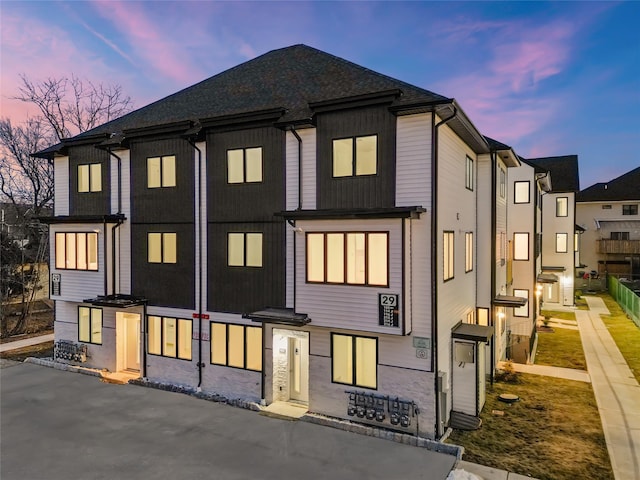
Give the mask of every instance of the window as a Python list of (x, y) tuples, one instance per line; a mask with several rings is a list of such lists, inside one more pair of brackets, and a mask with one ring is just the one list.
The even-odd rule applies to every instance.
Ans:
[(367, 175), (375, 175), (377, 171), (377, 135), (366, 136), (338, 139), (333, 140), (333, 177), (343, 177)]
[(211, 363), (221, 365), (250, 370), (258, 371), (262, 371), (262, 328), (212, 322), (210, 325), (211, 331)]
[(262, 151), (262, 147), (254, 147), (250, 148), (246, 148), (227, 150), (227, 182), (230, 184), (247, 183), (257, 183), (262, 182), (263, 178)]
[(529, 233), (514, 233), (514, 242), (513, 240), (514, 248), (514, 260), (529, 260)]
[(147, 328), (148, 334), (148, 354), (157, 355), (188, 360), (192, 360), (192, 320), (168, 317), (152, 316), (148, 316), (148, 324)]
[(504, 169), (500, 167), (500, 176), (499, 191), (501, 199), (506, 197), (506, 173)]
[(610, 235), (610, 239), (613, 240), (628, 240), (630, 239), (629, 234), (629, 232), (611, 232)]
[(56, 243), (55, 248), (55, 263), (56, 269), (85, 270), (98, 271), (98, 233), (56, 233), (55, 236)]
[(568, 197), (560, 197), (556, 198), (556, 217), (567, 217), (568, 215)]
[(465, 272), (469, 272), (473, 270), (473, 265), (474, 261), (473, 256), (473, 232), (465, 232)]
[(177, 263), (177, 233), (148, 233), (148, 263)]
[(475, 311), (471, 310), (467, 313), (466, 318), (466, 323), (470, 324), (474, 324), (475, 322), (474, 316), (474, 312)]
[(506, 232), (503, 231), (499, 233), (499, 252), (500, 266), (504, 266), (506, 262), (506, 255), (507, 245), (506, 236)]
[(530, 181), (515, 181), (514, 184), (514, 204), (525, 204), (530, 202)]
[(638, 204), (630, 204), (626, 205), (622, 205), (622, 214), (625, 215), (638, 215)]
[(567, 251), (567, 233), (557, 233), (556, 236), (556, 252), (559, 253), (566, 253)]
[(470, 190), (473, 190), (474, 184), (474, 166), (473, 159), (467, 156), (466, 159), (466, 168), (465, 183), (465, 187)]
[(148, 188), (175, 187), (176, 185), (176, 159), (174, 155), (169, 156), (155, 157), (147, 158), (147, 166)]
[(372, 338), (332, 333), (331, 337), (332, 377), (332, 382), (373, 389), (377, 389), (377, 338)]
[(477, 310), (477, 324), (479, 325), (488, 326), (489, 324), (489, 309), (487, 308), (478, 307)]
[(228, 233), (228, 266), (253, 267), (263, 267), (263, 233)]
[(102, 308), (78, 307), (78, 341), (80, 342), (96, 344), (102, 344)]
[(78, 193), (95, 192), (100, 192), (102, 189), (101, 172), (102, 168), (102, 164), (83, 164), (78, 166)]
[(443, 280), (446, 281), (454, 278), (454, 232), (450, 231), (444, 231), (443, 234)]
[(520, 307), (514, 307), (513, 311), (513, 315), (517, 317), (528, 317), (529, 315), (528, 305), (529, 295), (529, 290), (521, 289), (513, 289), (514, 296), (519, 297), (526, 298), (527, 302), (524, 306)]
[(388, 286), (388, 232), (356, 232), (352, 233), (338, 232), (329, 233), (308, 233), (306, 238), (307, 246), (307, 282), (365, 285)]
[(602, 207), (602, 209), (612, 209), (612, 205), (608, 204), (603, 204)]

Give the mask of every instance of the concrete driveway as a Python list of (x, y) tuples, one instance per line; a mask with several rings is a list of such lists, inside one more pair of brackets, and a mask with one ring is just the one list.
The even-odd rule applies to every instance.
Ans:
[(19, 364), (0, 370), (1, 392), (0, 476), (3, 480), (126, 479), (287, 479), (445, 479), (456, 461), (452, 456), (308, 423), (269, 418), (253, 412), (197, 399), (184, 395), (135, 386), (103, 383), (96, 377), (60, 371), (32, 364)]

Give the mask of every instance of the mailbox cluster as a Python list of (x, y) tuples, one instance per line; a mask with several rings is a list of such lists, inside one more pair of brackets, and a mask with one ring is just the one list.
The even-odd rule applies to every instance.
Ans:
[(85, 362), (87, 357), (87, 345), (81, 345), (68, 341), (61, 340), (55, 343), (54, 346), (54, 357), (57, 359), (71, 360), (79, 362)]
[(374, 394), (362, 392), (347, 391), (349, 397), (349, 401), (347, 411), (347, 415), (382, 422), (387, 418), (388, 412), (390, 424), (395, 426), (399, 425), (404, 428), (411, 426), (411, 418), (418, 414), (419, 410), (414, 402), (409, 400), (402, 400)]

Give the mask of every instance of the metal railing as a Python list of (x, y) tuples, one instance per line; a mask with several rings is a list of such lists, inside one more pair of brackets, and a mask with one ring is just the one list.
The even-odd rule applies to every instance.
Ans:
[(605, 239), (601, 240), (597, 240), (596, 248), (596, 252), (602, 254), (640, 254), (640, 240), (618, 240)]
[(621, 281), (613, 275), (608, 275), (608, 290), (611, 295), (630, 318), (640, 327), (640, 281), (630, 282)]

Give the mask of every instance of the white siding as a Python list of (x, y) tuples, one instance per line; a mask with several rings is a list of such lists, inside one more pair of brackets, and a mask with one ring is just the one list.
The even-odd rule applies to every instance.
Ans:
[[(411, 280), (406, 282), (407, 291), (405, 296), (407, 303), (405, 314), (411, 321), (412, 332), (413, 336), (432, 338), (432, 320), (431, 271), (431, 216), (428, 212), (422, 214), (420, 219), (407, 221), (408, 232), (407, 237), (410, 244), (405, 253), (407, 260), (407, 273)], [(429, 363), (431, 359), (431, 355), (429, 355)]]
[(54, 157), (54, 216), (65, 215), (69, 215), (70, 176), (69, 173), (69, 157)]
[(118, 154), (121, 158), (121, 169), (122, 199), (121, 203), (122, 211), (126, 218), (125, 222), (120, 226), (117, 232), (117, 243), (118, 249), (117, 253), (118, 263), (117, 262), (119, 284), (116, 291), (125, 294), (131, 294), (131, 211), (130, 164), (130, 150), (118, 152)]
[(316, 162), (316, 128), (308, 128), (297, 131), (303, 142), (303, 157), (302, 180), (302, 209), (308, 210), (316, 208), (316, 171), (317, 167)]
[[(299, 173), (298, 162), (299, 144), (292, 132), (286, 132), (286, 210), (293, 210), (298, 208), (298, 197)], [(289, 226), (285, 229), (286, 247), (286, 283), (285, 287), (286, 293), (286, 306), (293, 309), (294, 303), (293, 295), (294, 287), (294, 258), (295, 253), (293, 248), (295, 232)]]
[(429, 113), (425, 114), (402, 116), (397, 118), (396, 163), (396, 206), (408, 206), (419, 205), (431, 209), (431, 149), (432, 141), (431, 129), (432, 117)]
[(476, 241), (477, 247), (476, 263), (477, 269), (477, 278), (482, 280), (477, 282), (477, 306), (484, 308), (491, 308), (491, 274), (492, 268), (491, 261), (492, 259), (491, 254), (495, 247), (491, 226), (491, 216), (493, 207), (492, 190), (491, 183), (492, 179), (491, 166), (491, 159), (488, 153), (478, 157), (477, 180), (477, 201), (478, 205), (477, 218), (477, 237)]
[[(452, 397), (453, 401), (452, 410), (470, 415), (476, 415), (476, 402), (477, 380), (476, 363), (461, 363), (453, 360), (452, 384)], [(478, 357), (475, 353), (476, 348), (484, 348), (484, 344), (474, 344), (475, 343), (454, 340), (454, 356), (456, 344), (468, 346), (474, 349), (474, 357), (477, 361)]]

